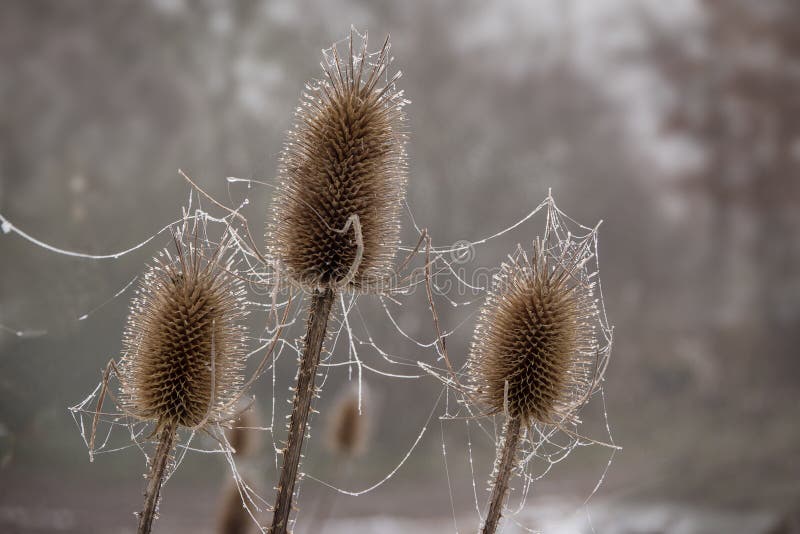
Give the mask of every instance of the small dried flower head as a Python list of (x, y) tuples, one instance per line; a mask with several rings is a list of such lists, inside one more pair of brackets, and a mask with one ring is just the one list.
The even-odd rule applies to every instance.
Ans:
[(335, 453), (345, 457), (357, 456), (363, 452), (368, 438), (371, 408), (370, 395), (367, 389), (362, 386), (361, 397), (360, 401), (358, 388), (349, 388), (341, 394), (333, 407), (327, 430), (329, 448)]
[[(246, 534), (255, 532), (253, 525), (253, 521), (247, 508), (243, 505), (242, 496), (236, 480), (228, 480), (224, 487), (217, 519), (217, 526), (215, 532), (218, 534)], [(241, 484), (251, 487), (254, 485), (245, 477)]]
[[(238, 416), (231, 423), (230, 429), (226, 432), (228, 443), (237, 457), (248, 457), (254, 455), (260, 447), (260, 433), (258, 429), (260, 426), (258, 411), (255, 406), (245, 407), (247, 406), (237, 407)], [(239, 402), (240, 406), (245, 403)]]
[(267, 244), (270, 253), (293, 283), (307, 289), (347, 287), (360, 292), (377, 292), (389, 278), (399, 241), (399, 218), (405, 194), (407, 174), (403, 107), (407, 102), (394, 85), (401, 73), (388, 78), (387, 71), (390, 62), (388, 38), (379, 52), (368, 55), (366, 34), (361, 39), (360, 52), (351, 31), (345, 56), (340, 55), (336, 45), (326, 52), (323, 64), (325, 78), (307, 86), (281, 157), (279, 189), (274, 200)]
[(215, 250), (198, 243), (196, 232), (193, 240), (188, 240), (182, 235), (175, 235), (176, 256), (164, 249), (155, 259), (144, 275), (132, 304), (123, 338), (124, 352), (120, 365), (121, 405), (126, 412), (137, 418), (157, 421), (160, 427), (169, 424), (187, 427), (196, 427), (205, 423), (226, 420), (232, 413), (231, 405), (242, 387), (245, 358), (245, 332), (242, 321), (247, 313), (244, 304), (244, 289), (240, 280), (231, 274), (233, 262), (224, 243)]
[(553, 424), (574, 420), (576, 412), (596, 386), (597, 358), (600, 349), (597, 337), (598, 308), (594, 298), (594, 285), (591, 274), (586, 271), (585, 246), (566, 247), (557, 245), (547, 251), (537, 239), (530, 260), (521, 252), (508, 263), (503, 264), (480, 315), (471, 348), (469, 363), (470, 378), (479, 399), (485, 403), (490, 413), (506, 412), (511, 418), (520, 418), (524, 426), (533, 422)]

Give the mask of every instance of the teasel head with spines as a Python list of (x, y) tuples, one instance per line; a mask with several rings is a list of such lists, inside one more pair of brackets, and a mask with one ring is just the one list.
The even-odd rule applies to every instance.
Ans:
[(396, 84), (401, 72), (389, 75), (388, 70), (391, 60), (388, 36), (378, 53), (368, 54), (366, 33), (358, 42), (351, 31), (345, 55), (340, 54), (335, 44), (326, 54), (323, 62), (324, 78), (307, 85), (283, 151), (279, 171), (280, 183), (272, 208), (272, 218), (268, 230), (267, 246), (271, 256), (292, 283), (308, 290), (344, 288), (360, 292), (378, 292), (384, 290), (391, 277), (394, 257), (399, 244), (399, 218), (405, 196), (407, 177), (405, 117), (403, 108), (407, 102)]
[(491, 495), (481, 533), (494, 534), (499, 525), (512, 471), (517, 462), (517, 451), (529, 425), (552, 425), (563, 430), (565, 425), (578, 423), (577, 412), (599, 385), (602, 370), (598, 364), (602, 353), (598, 338), (599, 310), (594, 296), (595, 276), (587, 266), (594, 253), (591, 249), (595, 233), (577, 241), (570, 235), (560, 240), (553, 231), (548, 231), (543, 239), (536, 238), (530, 257), (520, 248), (508, 263), (502, 264), (482, 310), (476, 327), (468, 364), (470, 382), (469, 395), (482, 404), (488, 414), (506, 413), (505, 420), (491, 483)]
[(523, 427), (533, 423), (553, 425), (577, 421), (577, 411), (597, 385), (597, 358), (600, 352), (597, 327), (599, 310), (595, 298), (593, 276), (586, 269), (587, 243), (567, 246), (563, 243), (547, 245), (537, 238), (530, 258), (521, 250), (507, 263), (503, 264), (480, 315), (473, 339), (468, 367), (475, 394), (490, 413), (505, 413), (512, 418), (518, 418)]
[(143, 277), (131, 306), (123, 339), (124, 353), (119, 366), (121, 387), (120, 401), (125, 412), (138, 419), (156, 421), (156, 434), (163, 427), (177, 428), (182, 427), (194, 428), (210, 423), (228, 421), (233, 415), (235, 402), (241, 391), (246, 354), (246, 333), (243, 321), (247, 313), (243, 283), (232, 273), (235, 269), (232, 250), (225, 239), (214, 248), (198, 238), (198, 230), (190, 231), (185, 228), (174, 235), (175, 252), (166, 249), (157, 255)]

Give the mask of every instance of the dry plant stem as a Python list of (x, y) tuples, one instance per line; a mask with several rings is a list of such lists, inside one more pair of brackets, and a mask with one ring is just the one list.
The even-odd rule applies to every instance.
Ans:
[(153, 521), (155, 517), (158, 504), (160, 491), (168, 462), (169, 456), (175, 441), (176, 429), (174, 424), (168, 424), (162, 431), (159, 440), (159, 444), (152, 460), (148, 481), (144, 496), (145, 496), (144, 507), (139, 518), (138, 534), (150, 534)]
[(516, 451), (519, 442), (521, 425), (519, 418), (508, 418), (506, 424), (503, 447), (495, 481), (493, 487), (488, 513), (481, 534), (494, 534), (501, 518), (503, 506), (508, 489), (511, 472), (513, 468)]
[(315, 380), (323, 342), (326, 335), (327, 324), (334, 299), (334, 292), (330, 289), (322, 289), (314, 292), (310, 306), (303, 354), (302, 354), (295, 393), (286, 446), (283, 452), (283, 461), (278, 486), (270, 534), (286, 534), (292, 507), (292, 501), (306, 428), (312, 400), (315, 393)]

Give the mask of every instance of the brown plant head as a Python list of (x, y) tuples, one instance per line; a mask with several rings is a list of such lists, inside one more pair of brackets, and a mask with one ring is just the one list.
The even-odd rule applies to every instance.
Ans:
[[(247, 508), (243, 505), (242, 495), (240, 489), (235, 480), (229, 480), (225, 485), (221, 499), (217, 519), (216, 534), (246, 534), (256, 531), (253, 527), (254, 522), (249, 513)], [(252, 485), (245, 479), (241, 483), (250, 487)]]
[(251, 406), (242, 411), (235, 421), (232, 421), (231, 426), (226, 433), (228, 442), (237, 457), (246, 457), (251, 456), (259, 449), (260, 441), (258, 428), (260, 424), (256, 406)]
[(360, 52), (351, 31), (346, 58), (339, 55), (336, 44), (326, 53), (323, 65), (325, 78), (308, 85), (295, 116), (295, 125), (290, 131), (281, 157), (279, 188), (273, 203), (267, 246), (272, 257), (292, 282), (306, 289), (337, 288), (345, 287), (361, 292), (377, 292), (384, 288), (390, 276), (394, 257), (399, 244), (399, 220), (407, 182), (405, 118), (403, 107), (407, 102), (395, 86), (400, 73), (388, 77), (387, 71), (390, 61), (388, 38), (379, 52), (368, 55), (366, 34), (362, 39)]
[(224, 242), (215, 249), (198, 242), (197, 230), (191, 240), (184, 233), (175, 235), (176, 255), (166, 249), (159, 254), (145, 273), (131, 306), (123, 339), (124, 352), (120, 365), (120, 401), (126, 413), (141, 419), (157, 421), (160, 428), (168, 424), (194, 428), (209, 422), (228, 420), (242, 385), (245, 356), (245, 331), (242, 321), (247, 313), (244, 304), (244, 289), (240, 280), (230, 273), (234, 262), (229, 256), (229, 248)]
[(486, 406), (491, 414), (505, 412), (512, 418), (520, 418), (524, 426), (531, 423), (555, 424), (575, 420), (575, 413), (597, 385), (597, 358), (599, 347), (596, 328), (598, 311), (594, 298), (594, 285), (586, 274), (582, 252), (575, 248), (555, 247), (547, 251), (537, 239), (530, 261), (525, 254), (520, 254), (509, 263), (503, 264), (481, 312), (472, 343), (468, 367), (471, 381), (477, 396)]
[(371, 403), (370, 402), (370, 394), (364, 386), (361, 393), (361, 406), (359, 411), (359, 393), (357, 388), (349, 388), (341, 394), (333, 407), (328, 423), (327, 433), (329, 449), (335, 453), (345, 457), (352, 457), (361, 454), (364, 450), (368, 439)]

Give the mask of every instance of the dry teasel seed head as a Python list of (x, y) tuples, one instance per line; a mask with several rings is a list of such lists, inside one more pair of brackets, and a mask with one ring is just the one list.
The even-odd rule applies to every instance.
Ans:
[(261, 425), (257, 407), (253, 406), (244, 406), (237, 418), (231, 422), (230, 428), (226, 432), (226, 437), (234, 455), (238, 457), (248, 457), (254, 455), (261, 446), (260, 432), (258, 431)]
[(367, 35), (362, 36), (358, 47), (351, 30), (346, 56), (340, 56), (336, 43), (325, 55), (322, 67), (326, 78), (309, 85), (296, 114), (296, 123), (288, 135), (280, 166), (280, 182), (274, 203), (267, 243), (268, 251), (278, 271), (286, 274), (292, 283), (312, 293), (303, 352), (300, 359), (292, 411), (279, 479), (270, 534), (288, 533), (294, 490), (315, 386), (314, 382), (329, 318), (337, 291), (383, 292), (390, 286), (394, 259), (399, 243), (399, 219), (406, 188), (406, 162), (403, 106), (407, 103), (394, 85), (401, 73), (388, 77), (387, 70), (390, 61), (388, 36), (378, 54), (367, 53)]
[(362, 385), (361, 398), (357, 387), (349, 387), (340, 395), (333, 407), (328, 421), (327, 436), (328, 447), (333, 452), (345, 458), (351, 458), (357, 456), (363, 452), (369, 436), (370, 426), (370, 414), (372, 410), (371, 395), (368, 389)]
[(214, 251), (191, 240), (175, 235), (176, 255), (165, 249), (156, 257), (144, 276), (132, 304), (123, 339), (124, 353), (119, 366), (120, 401), (125, 412), (137, 418), (156, 421), (159, 428), (167, 426), (196, 428), (210, 422), (225, 421), (232, 416), (234, 399), (239, 395), (243, 381), (246, 333), (242, 322), (247, 313), (244, 302), (244, 288), (242, 282), (230, 273), (232, 265), (228, 247), (223, 243)]
[[(356, 459), (365, 452), (368, 445), (372, 425), (376, 412), (376, 400), (364, 381), (360, 380), (358, 384), (346, 384), (338, 394), (327, 415), (326, 442), (327, 448), (338, 457), (333, 464), (339, 475), (349, 479), (352, 475)], [(307, 527), (306, 532), (323, 532), (335, 508), (337, 493), (327, 493), (320, 497), (316, 507), (316, 511)]]
[(387, 70), (391, 60), (388, 36), (379, 52), (367, 53), (367, 35), (362, 36), (360, 50), (351, 30), (348, 57), (341, 57), (335, 44), (326, 54), (322, 66), (326, 77), (308, 85), (295, 116), (295, 124), (288, 134), (279, 169), (280, 183), (272, 209), (272, 220), (268, 231), (267, 246), (270, 254), (293, 283), (308, 290), (348, 288), (362, 292), (374, 292), (384, 288), (391, 274), (399, 239), (399, 217), (404, 199), (407, 179), (405, 116), (403, 108), (407, 102), (396, 85), (400, 72), (389, 77)]
[(582, 405), (595, 386), (599, 345), (597, 328), (598, 310), (594, 295), (594, 285), (582, 271), (585, 257), (580, 250), (575, 248), (544, 250), (542, 242), (536, 240), (530, 260), (522, 253), (510, 263), (503, 264), (480, 315), (472, 343), (469, 364), (470, 376), (478, 397), (492, 413), (506, 412), (509, 417), (520, 419), (524, 427), (533, 422), (555, 425), (574, 419), (576, 409)]
[(493, 534), (498, 527), (512, 470), (516, 463), (516, 451), (527, 427), (534, 424), (553, 425), (562, 429), (565, 423), (577, 423), (577, 412), (598, 386), (603, 372), (599, 364), (601, 351), (598, 335), (599, 310), (594, 295), (594, 273), (589, 273), (586, 266), (593, 253), (589, 251), (592, 235), (575, 244), (570, 237), (563, 241), (535, 240), (530, 260), (521, 249), (509, 262), (503, 264), (484, 306), (476, 327), (468, 365), (470, 379), (475, 395), (485, 406), (489, 414), (505, 413), (506, 418), (493, 473), (492, 492), (482, 534)]
[[(150, 534), (156, 514), (160, 493), (179, 428), (205, 429), (208, 425), (230, 421), (242, 392), (246, 333), (242, 321), (247, 314), (243, 284), (232, 272), (234, 268), (233, 253), (225, 236), (215, 249), (200, 234), (200, 225), (196, 222), (190, 236), (186, 220), (181, 230), (173, 235), (176, 249), (174, 257), (167, 248), (158, 255), (143, 277), (131, 306), (123, 339), (124, 353), (118, 366), (110, 361), (105, 378), (113, 367), (120, 381), (119, 406), (127, 416), (155, 423), (156, 451), (150, 460), (143, 509), (139, 516), (138, 534)], [(92, 432), (92, 443), (106, 385), (104, 381)]]

